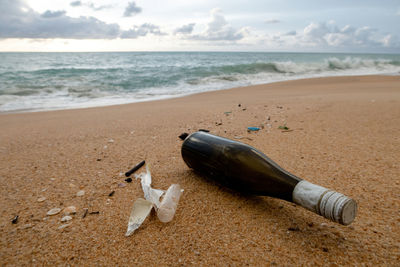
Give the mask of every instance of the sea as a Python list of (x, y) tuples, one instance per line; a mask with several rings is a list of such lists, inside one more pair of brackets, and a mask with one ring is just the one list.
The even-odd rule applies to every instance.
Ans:
[(280, 53), (258, 52), (113, 52), (45, 53), (10, 53), (2, 52), (0, 56), (0, 112), (28, 112), (101, 106), (129, 103), (176, 97), (202, 92), (289, 80), (317, 77), (362, 75), (400, 75), (400, 54), (350, 54), (328, 53)]

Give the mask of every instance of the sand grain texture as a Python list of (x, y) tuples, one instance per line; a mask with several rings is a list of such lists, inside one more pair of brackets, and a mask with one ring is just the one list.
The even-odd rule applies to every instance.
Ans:
[[(400, 78), (395, 76), (367, 76), (308, 79), (206, 93), (168, 100), (90, 109), (0, 115), (0, 265), (67, 265), (192, 266), (203, 266), (336, 265), (396, 266), (400, 260), (400, 178)], [(180, 154), (181, 140), (177, 137), (184, 132), (192, 132), (200, 128), (209, 129), (212, 133), (230, 138), (241, 136), (243, 141), (262, 151), (287, 170), (314, 183), (333, 189), (356, 199), (359, 205), (359, 215), (351, 226), (338, 225), (293, 204), (268, 197), (249, 197), (224, 189), (197, 176), (184, 164)], [(153, 213), (131, 237), (124, 237), (133, 201), (143, 196), (139, 182), (135, 180), (124, 187), (117, 186), (126, 179), (119, 174), (128, 170), (143, 159), (151, 163), (154, 188), (167, 189), (171, 183), (179, 183), (184, 190), (173, 222), (162, 224)], [(62, 213), (47, 217), (45, 212), (56, 207), (63, 208), (74, 205), (78, 211), (68, 225), (60, 230)], [(246, 131), (248, 126), (265, 127), (260, 131), (252, 134)], [(278, 127), (285, 124), (294, 131), (282, 132)], [(75, 196), (80, 189), (86, 191), (82, 197)], [(20, 215), (17, 224), (10, 223), (16, 215)], [(36, 201), (42, 197), (47, 198), (42, 202)], [(88, 211), (82, 219), (86, 207)]]

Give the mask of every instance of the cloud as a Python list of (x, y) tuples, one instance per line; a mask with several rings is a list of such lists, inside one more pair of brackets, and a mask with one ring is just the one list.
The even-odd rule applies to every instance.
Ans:
[(189, 23), (191, 24), (184, 25), (174, 30), (174, 34), (191, 34), (193, 31), (195, 24), (196, 23)]
[(226, 20), (221, 10), (217, 8), (211, 10), (211, 17), (212, 15), (211, 21), (207, 24), (207, 28), (203, 33), (195, 35), (191, 35), (191, 39), (197, 40), (216, 41), (236, 41), (244, 38), (247, 33), (247, 28), (242, 28), (238, 30), (234, 29)]
[(284, 33), (278, 33), (271, 35), (266, 35), (263, 42), (268, 46), (272, 47), (299, 48), (309, 48), (341, 50), (355, 50), (359, 51), (360, 49), (383, 48), (400, 48), (400, 43), (397, 36), (389, 34), (383, 35), (376, 29), (367, 26), (359, 27), (354, 27), (350, 25), (347, 25), (340, 27), (333, 21), (317, 23), (313, 22), (298, 31), (291, 31)]
[(160, 27), (149, 23), (146, 23), (139, 26), (134, 26), (129, 30), (122, 32), (121, 36), (119, 36), (123, 39), (133, 39), (150, 34), (157, 35), (166, 35), (165, 33), (161, 32)]
[(63, 10), (59, 11), (52, 11), (48, 10), (42, 14), (41, 17), (44, 18), (54, 18), (64, 16), (66, 13), (67, 12)]
[(377, 30), (366, 26), (357, 28), (347, 25), (340, 29), (333, 23), (311, 23), (303, 29), (303, 33), (302, 40), (311, 45), (322, 45), (334, 47), (350, 46), (369, 47), (376, 47), (381, 46), (383, 41), (380, 38)]
[(118, 24), (109, 24), (92, 17), (85, 17), (73, 18), (66, 15), (65, 11), (47, 11), (42, 14), (38, 13), (29, 7), (24, 1), (20, 0), (6, 1), (0, 0), (0, 10), (4, 13), (0, 17), (0, 38), (62, 38), (85, 39), (110, 39), (118, 37), (120, 33), (120, 28)]
[(123, 15), (125, 16), (123, 17), (130, 17), (141, 12), (142, 10), (142, 8), (138, 7), (135, 2), (129, 2), (128, 5), (125, 10)]
[(97, 6), (92, 3), (88, 3), (87, 6), (93, 10), (95, 11), (99, 11), (105, 9), (107, 9), (113, 7), (113, 5), (105, 5)]
[(70, 3), (71, 6), (76, 7), (85, 6), (89, 8), (90, 8), (95, 11), (99, 11), (105, 9), (113, 7), (113, 5), (104, 5), (96, 6), (94, 3), (90, 2), (83, 3), (82, 1), (74, 1)]
[(279, 23), (282, 21), (275, 19), (269, 19), (264, 21), (266, 22), (264, 23), (270, 24), (274, 24)]
[(298, 33), (294, 30), (287, 32), (283, 35), (286, 36), (294, 36)]
[(78, 6), (82, 6), (82, 2), (80, 1), (74, 1), (70, 3), (70, 6), (77, 7)]

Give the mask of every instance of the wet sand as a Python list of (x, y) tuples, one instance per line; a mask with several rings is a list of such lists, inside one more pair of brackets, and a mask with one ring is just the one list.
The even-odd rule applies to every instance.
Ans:
[[(400, 260), (400, 164), (400, 76), (359, 76), (321, 78), (292, 81), (204, 93), (173, 99), (100, 108), (0, 115), (0, 265), (36, 265), (215, 266), (261, 266), (336, 265), (396, 266)], [(225, 189), (198, 176), (185, 165), (180, 154), (181, 140), (177, 137), (184, 132), (193, 132), (199, 129), (208, 129), (212, 133), (244, 142), (261, 150), (285, 169), (309, 181), (332, 189), (354, 198), (359, 204), (358, 216), (350, 226), (343, 226), (327, 220), (294, 204), (267, 197), (247, 196)], [(153, 213), (131, 237), (124, 236), (134, 200), (143, 196), (139, 181), (126, 183), (121, 175), (143, 159), (150, 163), (155, 188), (167, 189), (171, 183), (179, 183), (184, 190), (173, 222), (162, 224)], [(45, 215), (51, 208), (64, 208), (72, 205), (76, 206), (77, 212), (69, 223), (61, 223), (62, 213), (52, 216)], [(258, 133), (247, 133), (248, 126), (264, 127)], [(284, 132), (277, 127), (284, 125), (293, 131)], [(75, 196), (80, 189), (86, 191), (82, 197)], [(13, 225), (12, 220), (17, 214), (19, 220)], [(89, 213), (82, 219), (86, 207)], [(71, 224), (62, 229), (58, 228), (64, 224)], [(42, 197), (47, 198), (42, 202), (37, 201)]]

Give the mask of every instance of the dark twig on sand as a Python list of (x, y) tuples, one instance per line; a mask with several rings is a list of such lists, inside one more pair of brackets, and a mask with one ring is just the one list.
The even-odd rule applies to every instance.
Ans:
[(124, 176), (129, 177), (131, 175), (139, 169), (145, 164), (145, 160), (144, 160), (138, 164), (130, 170), (124, 174), (126, 175)]

